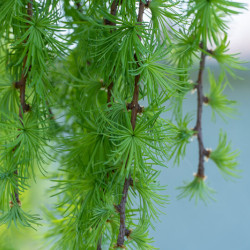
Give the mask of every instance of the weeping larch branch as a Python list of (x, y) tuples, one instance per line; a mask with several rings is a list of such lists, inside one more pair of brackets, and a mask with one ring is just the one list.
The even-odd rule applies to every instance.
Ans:
[(205, 67), (205, 63), (206, 55), (203, 51), (205, 49), (203, 43), (204, 42), (201, 42), (200, 47), (202, 49), (201, 53), (199, 70), (197, 84), (196, 86), (197, 90), (197, 120), (196, 125), (194, 129), (195, 132), (196, 130), (198, 140), (199, 150), (199, 161), (198, 166), (197, 177), (204, 178), (205, 176), (204, 160), (204, 156), (208, 156), (210, 154), (209, 153), (204, 147), (203, 139), (202, 134), (202, 121), (203, 103), (207, 101), (205, 96), (203, 94), (203, 75)]
[[(25, 97), (26, 85), (28, 74), (28, 73), (25, 68), (27, 60), (27, 53), (25, 57), (24, 57), (22, 69), (21, 79), (20, 81), (15, 83), (15, 87), (19, 89), (20, 91), (20, 101), (19, 114), (20, 122), (23, 123), (23, 114), (28, 111), (30, 110), (30, 106), (26, 103)], [(33, 15), (33, 0), (30, 0), (30, 1), (27, 6), (28, 21), (29, 20), (30, 20)], [(18, 189), (18, 180), (17, 183), (17, 187), (14, 192), (15, 199), (16, 201), (19, 205), (21, 204)], [(18, 170), (17, 168), (14, 172), (14, 174), (18, 176)], [(13, 151), (14, 151), (17, 149), (15, 148)]]
[[(129, 187), (131, 183), (131, 173), (125, 180), (123, 188), (122, 197), (119, 205), (118, 206), (118, 210), (120, 214), (120, 224), (119, 233), (117, 241), (117, 247), (124, 247), (124, 243), (125, 239), (124, 238), (126, 234), (126, 215), (125, 211), (128, 194)], [(140, 107), (138, 102), (139, 100), (139, 85), (140, 75), (137, 75), (135, 78), (134, 90), (133, 97), (131, 104), (131, 124), (134, 131), (135, 128), (137, 115), (139, 111), (139, 107)], [(140, 24), (143, 20), (143, 15), (145, 7), (145, 3), (141, 0), (140, 2), (138, 16), (137, 20)], [(136, 54), (135, 57), (136, 59)]]

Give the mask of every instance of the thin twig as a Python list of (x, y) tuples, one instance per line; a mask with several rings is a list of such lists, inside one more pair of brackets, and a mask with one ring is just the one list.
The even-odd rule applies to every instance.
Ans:
[(101, 235), (98, 241), (97, 250), (102, 250), (102, 235)]
[[(30, 106), (27, 104), (26, 103), (25, 99), (25, 95), (27, 76), (27, 72), (25, 72), (25, 67), (27, 60), (27, 53), (23, 61), (22, 72), (21, 79), (15, 86), (20, 89), (20, 103), (19, 114), (20, 122), (23, 123), (23, 113), (24, 113), (30, 110)], [(30, 0), (27, 7), (27, 11), (29, 18), (28, 17), (29, 21), (33, 15), (33, 0)], [(20, 201), (18, 189), (18, 180), (16, 186), (14, 193), (16, 202), (20, 205)], [(15, 175), (18, 176), (18, 170), (17, 168), (14, 172)], [(14, 150), (15, 152), (15, 149)]]
[[(124, 238), (126, 234), (126, 217), (125, 210), (128, 194), (129, 187), (131, 183), (131, 173), (128, 178), (125, 178), (124, 186), (123, 187), (122, 198), (120, 204), (118, 205), (119, 209), (120, 217), (120, 226), (119, 233), (117, 241), (117, 247), (124, 247)], [(140, 79), (140, 75), (137, 75), (135, 78), (134, 92), (132, 102), (131, 101), (132, 106), (131, 119), (131, 124), (134, 131), (135, 128), (137, 115), (140, 107), (138, 102), (139, 100), (139, 86), (138, 84)], [(143, 15), (145, 7), (145, 3), (141, 0), (140, 1), (138, 16), (137, 20), (140, 24), (143, 20)], [(136, 54), (135, 57), (136, 59)]]
[[(118, 8), (119, 0), (114, 0), (112, 3), (110, 13), (111, 15), (116, 16), (117, 10)], [(113, 22), (107, 19), (104, 19), (104, 24), (107, 25), (116, 26), (116, 23)]]
[(108, 107), (111, 107), (112, 106), (111, 101), (112, 96), (112, 92), (114, 84), (113, 80), (108, 87), (107, 98)]
[[(201, 52), (200, 65), (197, 83), (197, 120), (196, 125), (194, 129), (197, 133), (199, 148), (199, 160), (197, 176), (203, 178), (205, 177), (204, 162), (205, 149), (204, 148), (202, 133), (202, 115), (204, 98), (203, 93), (203, 74), (205, 66), (205, 61), (206, 55), (203, 51)], [(201, 43), (200, 46), (203, 50), (203, 43)]]
[(119, 233), (117, 241), (117, 247), (123, 247), (124, 243), (124, 238), (126, 231), (126, 225), (125, 227), (126, 219), (125, 208), (127, 200), (128, 194), (128, 192), (130, 184), (131, 175), (129, 175), (129, 177), (125, 179), (122, 195), (122, 197), (121, 201), (119, 205), (120, 221), (120, 226)]

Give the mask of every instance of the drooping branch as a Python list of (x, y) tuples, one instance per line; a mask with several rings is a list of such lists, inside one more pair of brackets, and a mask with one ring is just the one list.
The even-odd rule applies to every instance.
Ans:
[[(15, 87), (20, 89), (20, 102), (19, 115), (20, 121), (22, 124), (23, 117), (23, 113), (24, 113), (30, 110), (30, 106), (26, 103), (25, 96), (26, 85), (28, 73), (25, 71), (25, 67), (27, 60), (27, 53), (26, 56), (24, 58), (22, 68), (21, 80), (19, 82), (15, 83)], [(28, 21), (29, 20), (30, 20), (33, 15), (33, 0), (30, 0), (30, 1), (27, 6)], [(17, 186), (14, 192), (14, 194), (16, 202), (20, 205), (21, 204), (20, 201), (18, 189), (18, 183), (15, 185)], [(18, 171), (17, 168), (14, 172), (15, 175), (18, 175)], [(15, 151), (15, 150), (16, 149), (12, 150)]]
[[(205, 63), (206, 55), (203, 51), (201, 53), (200, 64), (196, 89), (197, 87), (197, 120), (196, 125), (194, 129), (197, 133), (199, 149), (199, 160), (198, 167), (197, 176), (203, 178), (205, 177), (204, 160), (204, 156), (207, 156), (208, 154), (207, 150), (205, 150), (203, 142), (202, 131), (202, 121), (203, 103), (207, 101), (205, 96), (203, 94), (203, 75), (205, 67)], [(200, 45), (200, 49), (204, 49), (203, 44), (202, 42)]]
[[(125, 211), (128, 194), (129, 186), (130, 186), (132, 182), (131, 173), (128, 178), (125, 178), (125, 180), (123, 188), (122, 197), (119, 205), (118, 205), (120, 216), (120, 224), (119, 233), (117, 241), (117, 247), (124, 247), (124, 243), (125, 239), (124, 238), (126, 234), (126, 211)], [(131, 124), (134, 131), (135, 128), (137, 115), (139, 111), (139, 107), (140, 107), (138, 102), (139, 100), (139, 85), (140, 75), (137, 75), (135, 78), (134, 90), (133, 97), (131, 104), (131, 110), (132, 108), (131, 115)], [(141, 0), (140, 2), (138, 16), (137, 20), (140, 24), (143, 20), (143, 15), (145, 7), (145, 3)], [(135, 54), (135, 59), (137, 59), (136, 55)]]
[[(128, 178), (125, 178), (125, 180), (122, 194), (122, 198), (120, 203), (118, 207), (119, 208), (120, 218), (120, 228), (117, 243), (117, 247), (123, 247), (124, 243), (124, 238), (126, 231), (126, 215), (125, 211), (128, 194), (129, 187), (133, 181), (130, 174)], [(137, 115), (140, 107), (138, 102), (139, 100), (139, 87), (138, 82), (139, 84), (140, 75), (135, 76), (135, 83), (134, 90), (133, 99), (131, 103), (132, 107), (131, 108), (131, 124), (134, 131), (135, 128)]]
[(123, 247), (124, 243), (124, 238), (126, 231), (126, 217), (125, 210), (128, 194), (128, 192), (130, 184), (131, 175), (129, 175), (129, 177), (125, 179), (124, 185), (123, 188), (122, 197), (121, 201), (119, 205), (120, 221), (120, 226), (119, 233), (117, 241), (117, 247)]
[[(16, 86), (18, 86), (20, 90), (20, 103), (19, 116), (22, 121), (23, 117), (23, 113), (30, 110), (30, 108), (28, 104), (26, 104), (25, 98), (25, 94), (27, 77), (28, 75), (26, 71), (25, 73), (25, 67), (27, 60), (27, 53), (23, 61), (23, 65), (21, 79)], [(29, 4), (28, 2), (27, 12), (28, 16), (28, 20), (30, 20), (33, 15), (33, 0), (30, 0)]]

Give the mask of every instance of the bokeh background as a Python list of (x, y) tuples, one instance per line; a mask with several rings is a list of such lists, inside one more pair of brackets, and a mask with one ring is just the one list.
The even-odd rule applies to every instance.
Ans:
[[(207, 204), (190, 202), (186, 199), (180, 201), (176, 198), (179, 193), (176, 188), (183, 185), (183, 181), (191, 181), (197, 169), (198, 159), (198, 145), (196, 139), (188, 145), (186, 157), (181, 162), (179, 167), (173, 166), (172, 162), (168, 162), (162, 172), (160, 179), (162, 185), (167, 185), (166, 193), (169, 197), (169, 203), (164, 209), (165, 215), (160, 216), (161, 221), (155, 224), (155, 231), (151, 230), (150, 234), (155, 240), (154, 246), (162, 250), (250, 250), (250, 63), (245, 63), (246, 70), (238, 73), (244, 80), (229, 79), (232, 87), (226, 90), (226, 94), (229, 98), (237, 101), (238, 114), (232, 119), (228, 118), (226, 122), (217, 116), (216, 123), (211, 120), (211, 107), (204, 107), (203, 124), (204, 143), (206, 147), (213, 148), (217, 146), (220, 129), (228, 133), (228, 139), (232, 140), (233, 148), (240, 150), (239, 167), (242, 171), (241, 178), (234, 181), (225, 181), (215, 165), (210, 160), (205, 166), (209, 185), (217, 192), (215, 196), (217, 201)], [(43, 239), (43, 234), (48, 230), (45, 219), (42, 222), (46, 226), (39, 227), (37, 231), (31, 229), (17, 230), (13, 227), (7, 230), (6, 226), (0, 226), (0, 250), (27, 250), (50, 249)], [(230, 53), (242, 53), (238, 56), (244, 61), (250, 61), (250, 11), (245, 10), (241, 15), (232, 17), (229, 22)], [(42, 215), (43, 211), (40, 207), (51, 206), (54, 198), (50, 198), (49, 187), (53, 184), (38, 173), (37, 182), (33, 183), (31, 191), (24, 195), (23, 204), (25, 208)], [(195, 114), (196, 106), (196, 95), (190, 93), (184, 102), (184, 112), (190, 112)], [(212, 59), (208, 59), (207, 64), (218, 76), (219, 67)], [(208, 88), (207, 73), (205, 75), (205, 92)], [(53, 163), (48, 169), (48, 175), (54, 167)], [(249, 4), (250, 0), (240, 0)], [(196, 80), (195, 71), (193, 80)]]
[[(216, 148), (218, 141), (218, 136), (221, 128), (227, 133), (228, 139), (232, 141), (233, 149), (238, 149), (240, 152), (238, 159), (242, 177), (233, 181), (226, 181), (221, 175), (214, 163), (210, 161), (205, 164), (208, 185), (216, 190), (216, 202), (211, 202), (206, 205), (202, 203), (189, 202), (188, 200), (177, 200), (176, 196), (180, 193), (175, 187), (182, 186), (183, 181), (191, 181), (193, 177), (191, 174), (197, 172), (198, 160), (198, 144), (196, 139), (188, 145), (186, 157), (181, 162), (180, 167), (173, 167), (171, 163), (167, 163), (168, 168), (163, 170), (160, 176), (161, 183), (167, 184), (167, 194), (170, 195), (169, 200), (169, 204), (165, 209), (166, 215), (161, 216), (161, 222), (156, 224), (156, 231), (150, 231), (155, 240), (155, 246), (163, 250), (250, 250), (250, 63), (243, 64), (247, 70), (238, 73), (244, 80), (235, 79), (229, 78), (232, 88), (227, 88), (225, 94), (231, 99), (237, 101), (238, 114), (235, 115), (233, 119), (229, 118), (226, 122), (218, 117), (215, 122), (211, 121), (211, 117), (212, 113), (210, 107), (204, 107), (203, 122), (203, 134), (205, 147), (210, 148)], [(240, 53), (239, 57), (243, 61), (250, 61), (250, 11), (248, 10), (237, 16), (232, 17), (229, 21), (229, 25), (230, 53)], [(184, 112), (196, 111), (196, 94), (192, 95), (190, 94), (184, 102)], [(219, 66), (211, 59), (207, 61), (207, 66), (211, 68), (213, 72), (219, 74)], [(207, 73), (205, 76), (205, 93), (208, 88)], [(240, 1), (250, 4), (250, 0)]]

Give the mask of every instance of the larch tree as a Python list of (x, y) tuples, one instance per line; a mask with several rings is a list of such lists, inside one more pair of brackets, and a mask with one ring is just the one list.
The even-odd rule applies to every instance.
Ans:
[[(204, 147), (202, 131), (202, 116), (203, 104), (210, 105), (215, 115), (231, 115), (234, 110), (234, 101), (229, 100), (223, 91), (229, 85), (227, 75), (238, 77), (233, 69), (244, 70), (236, 55), (228, 54), (227, 23), (228, 16), (238, 14), (246, 7), (242, 4), (224, 0), (191, 0), (187, 1), (161, 0), (144, 1), (132, 0), (42, 0), (0, 0), (0, 53), (1, 57), (0, 104), (0, 223), (10, 226), (13, 221), (16, 226), (33, 227), (40, 224), (40, 216), (29, 213), (22, 208), (23, 191), (30, 187), (30, 180), (34, 178), (37, 168), (54, 181), (53, 194), (58, 199), (54, 209), (48, 209), (45, 213), (51, 228), (44, 236), (48, 241), (51, 249), (154, 249), (148, 230), (153, 227), (168, 200), (165, 188), (166, 183), (159, 183), (160, 167), (165, 167), (169, 161), (179, 164), (185, 155), (186, 147), (192, 137), (197, 137), (199, 165), (193, 181), (181, 188), (180, 198), (187, 197), (205, 201), (212, 197), (213, 190), (206, 185), (204, 159), (211, 158), (225, 176), (237, 176), (237, 151), (232, 151), (227, 135), (221, 132), (218, 146), (215, 150)], [(189, 125), (193, 120), (189, 114), (183, 114), (182, 102), (188, 92), (197, 90), (197, 116), (193, 130)], [(205, 63), (207, 56), (214, 58), (221, 65), (221, 73), (218, 79), (209, 71), (210, 93), (203, 94)], [(197, 82), (190, 81), (190, 73), (199, 61)], [(169, 119), (162, 119), (162, 113), (172, 114)], [(59, 167), (50, 171), (52, 160)]]

